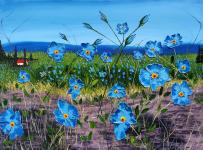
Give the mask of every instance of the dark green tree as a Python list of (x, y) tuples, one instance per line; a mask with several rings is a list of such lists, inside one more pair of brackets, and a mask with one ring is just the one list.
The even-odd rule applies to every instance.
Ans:
[(196, 58), (196, 63), (203, 63), (203, 48), (202, 48), (199, 46), (198, 54)]
[(33, 60), (33, 56), (31, 52), (30, 55), (30, 56), (29, 60), (32, 61)]
[(15, 62), (17, 59), (17, 55), (18, 51), (16, 45), (14, 51), (14, 57), (13, 55)]
[(5, 59), (6, 57), (6, 55), (1, 43), (1, 39), (0, 41), (0, 57), (1, 59)]
[(24, 66), (26, 66), (27, 65), (26, 60), (27, 62), (26, 53), (26, 49), (24, 49), (23, 53), (24, 51)]

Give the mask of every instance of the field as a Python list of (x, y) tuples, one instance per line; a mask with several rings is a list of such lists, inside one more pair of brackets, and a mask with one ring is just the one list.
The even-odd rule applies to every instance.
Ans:
[[(139, 71), (142, 68), (146, 68), (147, 64), (158, 63), (162, 64), (166, 67), (170, 68), (171, 74), (174, 73), (172, 67), (175, 67), (175, 64), (171, 64), (170, 56), (162, 56), (159, 58), (155, 58), (149, 59), (146, 55), (144, 60), (140, 62), (134, 59), (132, 55), (123, 55), (120, 60), (117, 64), (112, 66), (113, 63), (109, 63), (107, 64), (102, 61), (98, 55), (95, 56), (94, 60), (90, 63), (73, 53), (67, 53), (65, 54), (63, 62), (58, 64), (53, 60), (45, 53), (41, 52), (33, 52), (33, 58), (38, 59), (33, 61), (26, 67), (13, 67), (12, 64), (0, 64), (1, 70), (0, 78), (1, 80), (2, 86), (5, 86), (9, 89), (14, 89), (17, 82), (18, 76), (20, 70), (24, 70), (31, 74), (31, 81), (33, 85), (38, 86), (39, 92), (43, 92), (50, 91), (50, 88), (54, 88), (55, 94), (57, 89), (61, 95), (65, 95), (68, 88), (68, 78), (75, 75), (83, 81), (86, 84), (83, 94), (93, 94), (91, 85), (93, 81), (98, 82), (97, 85), (95, 83), (93, 91), (98, 90), (101, 92), (104, 88), (105, 84), (109, 87), (118, 81), (126, 86), (126, 88), (129, 88), (133, 91), (137, 90), (141, 85), (137, 82)], [(196, 57), (198, 55), (192, 54), (186, 54), (184, 55), (176, 55), (177, 59), (188, 59), (191, 64), (191, 71), (186, 75), (193, 87), (194, 85), (200, 81), (201, 83), (203, 71), (202, 64), (195, 63)], [(51, 72), (54, 70), (62, 71), (60, 75), (58, 72), (58, 76), (63, 76), (63, 79), (54, 79), (52, 82), (45, 74), (43, 77), (39, 74), (48, 71), (48, 67)], [(106, 77), (101, 77), (99, 73), (106, 72)], [(111, 83), (104, 83), (110, 77), (111, 75)], [(119, 56), (115, 55), (114, 54), (113, 60)], [(183, 78), (181, 75), (179, 79)], [(50, 74), (54, 77), (55, 75)], [(19, 55), (22, 56), (22, 53)]]

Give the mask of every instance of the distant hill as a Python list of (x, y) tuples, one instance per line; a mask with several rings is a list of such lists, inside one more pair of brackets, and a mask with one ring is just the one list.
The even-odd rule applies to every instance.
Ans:
[[(50, 42), (15, 42), (17, 43), (12, 43), (12, 45), (7, 44), (3, 44), (3, 48), (4, 48), (6, 52), (13, 52), (13, 51), (15, 47), (20, 51), (24, 49), (25, 49), (29, 52), (33, 52), (40, 51), (46, 52)], [(199, 45), (186, 44), (182, 44), (181, 46), (176, 47), (176, 50), (177, 54), (193, 53), (197, 53), (198, 51)], [(97, 53), (100, 54), (105, 51), (107, 52), (111, 52), (113, 54), (118, 53), (119, 51), (117, 47), (112, 45), (100, 45), (99, 44)], [(67, 53), (69, 51), (76, 52), (80, 50), (81, 48), (81, 46), (80, 45), (76, 45), (66, 44), (66, 49)], [(124, 53), (129, 54), (133, 52), (135, 50), (139, 50), (144, 52), (144, 47), (134, 47), (130, 46), (126, 48), (125, 47)], [(163, 54), (165, 55), (172, 54), (173, 52), (173, 50), (166, 47), (163, 47)], [(202, 44), (201, 47), (203, 46)]]

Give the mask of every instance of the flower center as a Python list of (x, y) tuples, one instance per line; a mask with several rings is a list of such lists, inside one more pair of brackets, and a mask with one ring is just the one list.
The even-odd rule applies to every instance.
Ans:
[(180, 67), (183, 69), (181, 70), (185, 70), (186, 68), (186, 66), (184, 65)]
[(152, 51), (155, 51), (155, 48), (151, 48)]
[(67, 114), (65, 114), (63, 115), (64, 119), (66, 119), (70, 116)]
[(20, 77), (23, 79), (25, 79), (25, 76), (23, 75)]
[(59, 50), (54, 50), (54, 54), (58, 54), (59, 52)]
[(76, 84), (74, 87), (74, 90), (77, 90), (78, 88), (78, 86)]
[(108, 60), (108, 56), (105, 56), (105, 59)]
[(181, 98), (182, 96), (183, 98), (184, 94), (183, 92), (179, 92), (178, 94)]
[(87, 49), (85, 53), (88, 55), (90, 55), (90, 51), (88, 50)]
[(156, 73), (152, 73), (151, 76), (153, 79), (158, 78), (158, 74)]
[(120, 119), (120, 121), (124, 123), (126, 120), (126, 119), (123, 115)]
[(117, 88), (115, 91), (114, 89), (114, 93), (117, 94), (118, 92)]
[(15, 126), (15, 123), (14, 122), (10, 122), (10, 126), (13, 127)]
[(176, 40), (172, 40), (171, 42), (172, 44), (176, 44)]

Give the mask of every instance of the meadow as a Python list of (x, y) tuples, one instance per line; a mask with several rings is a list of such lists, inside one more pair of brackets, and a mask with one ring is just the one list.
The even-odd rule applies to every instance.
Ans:
[[(48, 56), (47, 53), (41, 52), (35, 52), (32, 57), (37, 59), (29, 63), (29, 66), (13, 66), (13, 64), (3, 63), (0, 65), (1, 69), (0, 80), (1, 78), (1, 86), (11, 90), (16, 89), (16, 87), (18, 76), (20, 70), (24, 70), (31, 74), (31, 83), (37, 87), (39, 92), (44, 92), (51, 91), (51, 94), (66, 95), (68, 88), (68, 79), (72, 76), (76, 76), (82, 80), (86, 85), (81, 95), (89, 95), (87, 96), (95, 95), (94, 92), (102, 93), (106, 85), (109, 87), (118, 82), (126, 86), (130, 95), (142, 87), (138, 81), (138, 76), (140, 68), (145, 68), (147, 64), (158, 63), (162, 64), (166, 67), (171, 68), (170, 71), (171, 76), (174, 76), (175, 72), (175, 62), (171, 62), (171, 57), (166, 55), (167, 56), (161, 56), (158, 58), (149, 58), (146, 55), (142, 61), (135, 60), (132, 55), (122, 55), (119, 62), (115, 65), (112, 66), (113, 62), (107, 64), (102, 61), (99, 55), (96, 55), (92, 61), (88, 62), (84, 59), (71, 52), (65, 54), (64, 59), (60, 64), (57, 63)], [(202, 76), (203, 72), (202, 64), (195, 63), (197, 55), (195, 54), (183, 54), (178, 56), (177, 54), (176, 59), (188, 59), (191, 64), (191, 70), (186, 76), (182, 76), (179, 73), (177, 79), (189, 79), (193, 87), (197, 83), (201, 83), (203, 78)], [(114, 55), (112, 60), (115, 60), (119, 55)], [(23, 52), (18, 55), (23, 58)], [(110, 79), (109, 84), (106, 80)], [(56, 90), (49, 90), (54, 88)], [(55, 70), (55, 73), (52, 72)]]

